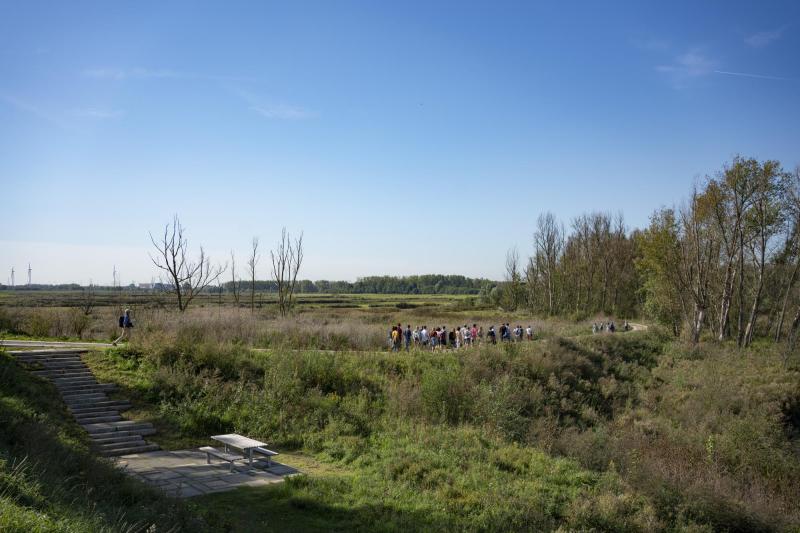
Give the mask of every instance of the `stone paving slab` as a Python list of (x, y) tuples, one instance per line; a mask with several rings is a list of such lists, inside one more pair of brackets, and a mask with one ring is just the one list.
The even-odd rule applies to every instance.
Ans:
[(170, 496), (185, 498), (231, 490), (241, 487), (253, 487), (282, 482), (285, 477), (298, 474), (297, 470), (273, 460), (270, 467), (266, 460), (254, 460), (252, 468), (245, 462), (236, 463), (232, 473), (228, 462), (217, 462), (212, 459), (212, 464), (206, 464), (206, 453), (195, 450), (166, 451), (161, 450), (151, 452), (121, 456), (116, 459), (117, 465), (134, 477), (152, 486), (158, 487)]

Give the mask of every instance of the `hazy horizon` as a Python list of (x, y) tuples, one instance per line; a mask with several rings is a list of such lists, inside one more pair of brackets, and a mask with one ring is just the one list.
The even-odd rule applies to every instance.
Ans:
[(227, 262), (232, 248), (243, 268), (253, 235), (261, 239), (260, 279), (269, 278), (268, 254), (284, 227), (305, 234), (306, 256), (300, 278), (355, 281), (360, 276), (437, 273), (501, 279), (507, 250), (515, 246), (527, 257), (538, 214), (551, 210), (564, 224), (585, 211), (623, 212), (629, 227), (644, 227), (654, 209), (679, 203), (702, 176), (719, 171), (734, 155), (778, 160), (789, 170), (800, 164), (799, 4), (789, 1), (747, 5), (682, 1), (659, 6), (627, 1), (611, 9), (596, 3), (533, 5), (512, 3), (294, 4), (231, 3), (212, 7), (183, 2), (143, 4), (6, 3), (0, 8), (0, 185), (5, 201), (0, 211), (0, 280), (6, 283), (14, 266), (18, 285), (32, 264), (34, 283), (110, 283), (115, 264), (123, 282), (145, 283), (159, 275), (149, 260), (149, 232), (158, 233), (176, 212), (186, 228), (192, 251), (202, 244), (216, 262)]

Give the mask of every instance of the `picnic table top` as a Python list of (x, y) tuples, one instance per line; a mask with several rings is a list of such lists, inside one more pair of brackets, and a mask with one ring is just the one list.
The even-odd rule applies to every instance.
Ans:
[(210, 438), (212, 439), (235, 448), (245, 450), (268, 445), (266, 443), (234, 433), (234, 434), (215, 435)]

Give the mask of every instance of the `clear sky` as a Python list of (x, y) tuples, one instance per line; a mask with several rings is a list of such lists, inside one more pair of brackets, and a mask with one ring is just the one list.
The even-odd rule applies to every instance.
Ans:
[[(1, 2), (0, 12), (0, 281), (6, 282), (13, 265), (19, 283), (30, 261), (35, 282), (110, 283), (114, 264), (125, 281), (148, 282), (155, 273), (147, 256), (149, 238), (178, 212), (194, 246), (202, 243), (221, 262), (235, 248), (242, 264), (252, 236), (259, 236), (266, 251), (277, 241), (282, 226), (306, 236), (306, 262), (301, 278), (348, 279), (374, 274), (451, 273), (500, 278), (507, 249), (515, 245), (527, 256), (537, 215), (549, 209), (566, 222), (585, 210), (623, 211), (630, 226), (644, 226), (654, 208), (679, 202), (699, 177), (716, 171), (735, 154), (779, 160), (791, 170), (800, 160), (800, 2), (673, 1), (669, 2), (281, 2)], [(269, 277), (266, 256), (259, 267), (259, 278)]]

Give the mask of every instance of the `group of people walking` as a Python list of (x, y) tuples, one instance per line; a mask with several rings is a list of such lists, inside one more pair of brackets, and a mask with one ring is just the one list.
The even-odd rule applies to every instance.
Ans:
[(408, 351), (411, 347), (431, 350), (456, 349), (472, 346), (485, 342), (496, 344), (499, 338), (500, 342), (517, 342), (534, 339), (534, 330), (530, 324), (524, 329), (520, 324), (513, 328), (507, 323), (501, 324), (497, 331), (493, 324), (485, 332), (483, 327), (476, 324), (459, 326), (449, 329), (445, 326), (429, 328), (425, 325), (416, 327), (412, 330), (411, 324), (403, 328), (400, 322), (396, 326), (392, 326), (388, 336), (389, 348), (393, 351), (399, 351), (404, 348)]
[[(607, 321), (609, 322), (592, 323), (592, 333), (594, 334), (604, 332), (608, 332), (613, 333), (617, 330), (614, 321)], [(626, 319), (623, 324), (623, 331), (630, 331), (630, 326)]]

